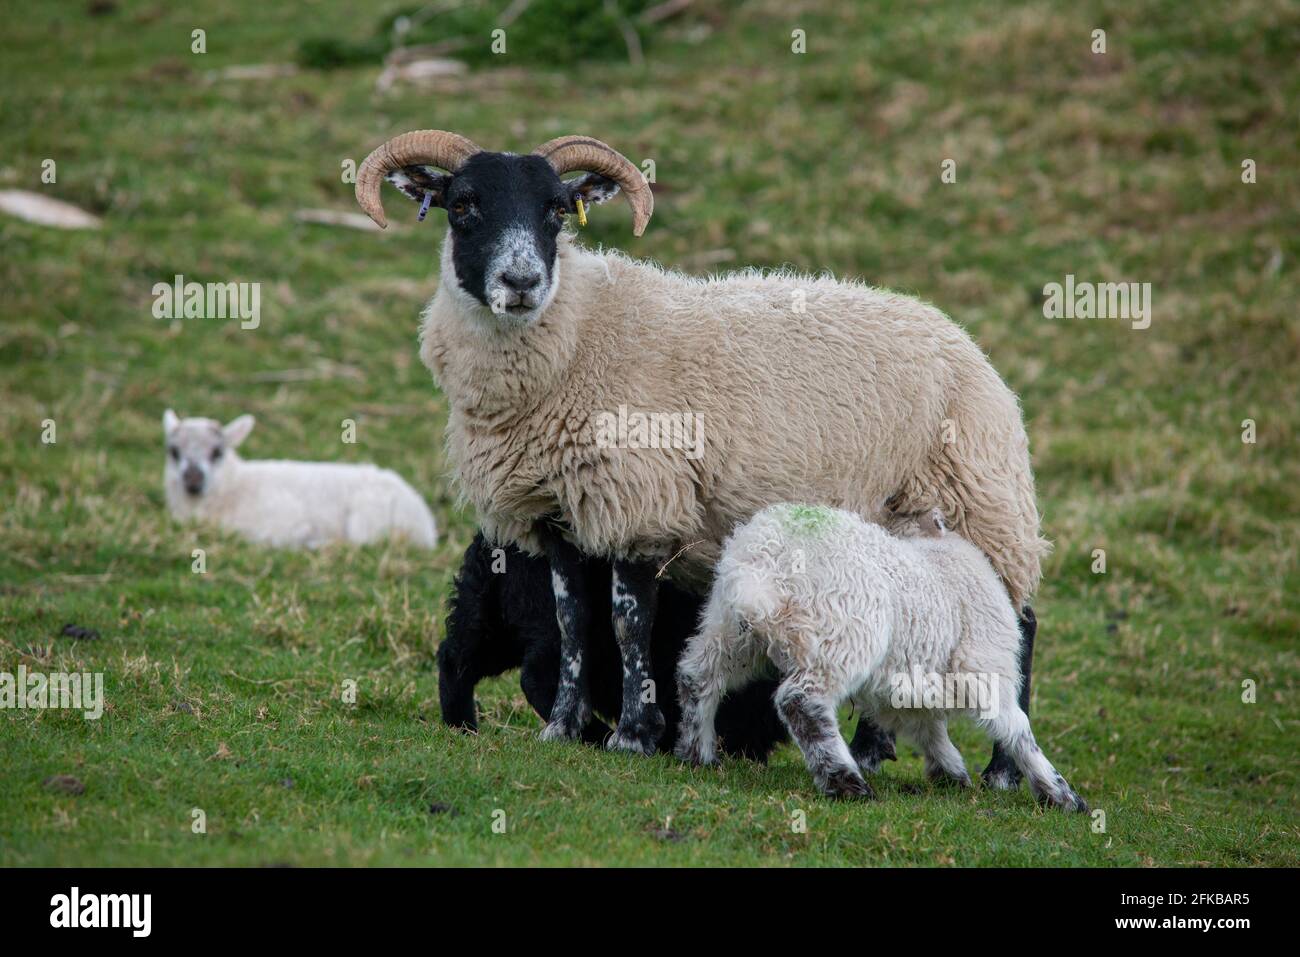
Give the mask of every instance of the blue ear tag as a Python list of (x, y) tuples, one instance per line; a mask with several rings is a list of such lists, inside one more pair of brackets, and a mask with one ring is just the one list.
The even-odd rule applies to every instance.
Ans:
[(425, 219), (427, 212), (430, 207), (432, 199), (432, 192), (426, 191), (424, 195), (424, 198), (418, 214), (418, 221), (421, 222)]

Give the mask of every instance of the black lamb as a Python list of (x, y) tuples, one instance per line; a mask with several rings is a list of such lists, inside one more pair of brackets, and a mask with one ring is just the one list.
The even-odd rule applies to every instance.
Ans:
[[(543, 720), (548, 719), (559, 683), (560, 635), (548, 561), (507, 545), (494, 557), (496, 550), (479, 532), (468, 547), (451, 596), (446, 638), (438, 650), (441, 713), (445, 724), (468, 730), (477, 730), (474, 688), (479, 680), (521, 667), (521, 686), (527, 700)], [(658, 609), (652, 632), (652, 671), (658, 705), (665, 717), (665, 730), (658, 743), (659, 751), (672, 751), (681, 714), (676, 697), (675, 669), (682, 650), (697, 624), (703, 600), (664, 580), (659, 585)], [(611, 562), (585, 557), (581, 566), (592, 601), (588, 639), (590, 700), (596, 715), (617, 723), (623, 692), (622, 662), (611, 622)], [(773, 707), (776, 679), (763, 679), (728, 695), (718, 712), (717, 727), (724, 751), (761, 761), (788, 736)], [(612, 731), (594, 715), (583, 731), (584, 741), (601, 744)]]

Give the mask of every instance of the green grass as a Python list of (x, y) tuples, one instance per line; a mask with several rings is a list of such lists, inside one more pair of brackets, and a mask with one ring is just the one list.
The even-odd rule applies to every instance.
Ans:
[[(104, 216), (102, 232), (63, 233), (0, 218), (0, 669), (104, 671), (108, 709), (99, 722), (61, 711), (0, 713), (0, 864), (187, 864), (1296, 865), (1300, 860), (1296, 781), (1300, 386), (1298, 136), (1300, 9), (1285, 0), (1206, 5), (1165, 2), (847, 4), (830, 0), (709, 4), (659, 30), (642, 71), (613, 60), (482, 69), (433, 87), (374, 92), (375, 67), (208, 84), (206, 73), (233, 64), (293, 61), (303, 35), (348, 36), (357, 4), (326, 0), (308, 6), (223, 0), (194, 15), (170, 4), (121, 1), (113, 14), (89, 17), (84, 3), (4, 4), (0, 187), (41, 190)], [(395, 193), (387, 200), (396, 226), (383, 236), (296, 223), (300, 207), (355, 208), (339, 171), (388, 135), (428, 125), (460, 130), (492, 148), (522, 150), (562, 132), (589, 132), (657, 165), (658, 204), (646, 238), (633, 241), (622, 203), (596, 211), (586, 237), (696, 272), (749, 264), (825, 268), (923, 296), (965, 323), (1024, 402), (1052, 554), (1039, 595), (1034, 720), (1043, 747), (1107, 822), (1040, 812), (1026, 794), (931, 791), (910, 752), (886, 769), (873, 804), (830, 804), (815, 796), (795, 750), (783, 748), (767, 769), (736, 761), (715, 771), (537, 742), (538, 723), (511, 676), (482, 686), (483, 732), (467, 738), (439, 726), (435, 659), (449, 579), (474, 526), (445, 482), (445, 404), (416, 357), (417, 311), (436, 286), (437, 212), (422, 227)], [(398, 470), (430, 498), (445, 539), (432, 556), (398, 548), (277, 553), (169, 522), (162, 502), (160, 413), (169, 405), (186, 414), (259, 416), (247, 455), (375, 461)], [(151, 286), (178, 273), (197, 280), (262, 282), (262, 325), (153, 319)], [(1065, 278), (1153, 283), (1154, 322), (1143, 332), (1115, 320), (1044, 320), (1041, 288)], [(969, 728), (956, 739), (976, 771), (988, 746)], [(79, 778), (84, 794), (54, 794), (41, 783), (57, 773)], [(66, 621), (99, 629), (98, 643), (58, 637)], [(808, 54), (789, 53), (792, 28), (807, 30)], [(1107, 29), (1107, 55), (1088, 51), (1093, 28)], [(207, 574), (191, 573), (192, 548), (207, 548)], [(193, 28), (207, 30), (207, 54), (189, 53)], [(358, 421), (357, 444), (340, 443), (342, 419)], [(57, 184), (40, 185), (43, 159), (57, 160)], [(1240, 182), (1242, 159), (1258, 162), (1258, 184)], [(957, 183), (939, 182), (946, 157), (957, 160)], [(206, 812), (207, 834), (191, 833), (192, 808)], [(57, 443), (39, 441), (45, 418), (57, 421)], [(1245, 418), (1257, 421), (1257, 443), (1240, 441)], [(340, 700), (347, 679), (359, 686), (355, 708)], [(1093, 549), (1106, 549), (1106, 574), (1092, 573)], [(1242, 680), (1257, 682), (1257, 703), (1242, 703)]]

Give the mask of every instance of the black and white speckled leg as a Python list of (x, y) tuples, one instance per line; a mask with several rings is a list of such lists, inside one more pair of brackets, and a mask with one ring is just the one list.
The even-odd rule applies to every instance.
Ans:
[(776, 692), (775, 703), (777, 711), (799, 748), (819, 790), (833, 798), (872, 798), (874, 792), (861, 775), (839, 731), (834, 702), (825, 694), (806, 686), (806, 682), (795, 675), (786, 677)]
[(577, 740), (591, 719), (586, 654), (590, 602), (585, 593), (580, 554), (575, 546), (567, 542), (551, 528), (543, 535), (550, 564), (557, 622), (561, 637), (558, 685), (548, 722), (541, 735), (543, 740)]
[(1043, 754), (1032, 733), (1028, 718), (1017, 704), (1011, 704), (995, 719), (985, 722), (989, 730), (1005, 751), (1016, 763), (1020, 771), (1028, 778), (1029, 788), (1040, 803), (1069, 812), (1089, 813), (1089, 805), (1072, 787)]
[(623, 695), (621, 713), (617, 728), (607, 743), (607, 748), (653, 754), (666, 725), (657, 703), (659, 690), (654, 685), (651, 655), (651, 639), (657, 603), (658, 585), (655, 576), (657, 569), (653, 563), (617, 560), (613, 564), (612, 585), (612, 620), (621, 655), (623, 668)]

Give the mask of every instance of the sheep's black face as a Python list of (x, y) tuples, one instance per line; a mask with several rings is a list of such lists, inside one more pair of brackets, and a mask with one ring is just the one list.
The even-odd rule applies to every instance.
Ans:
[(496, 314), (506, 313), (521, 318), (549, 301), (557, 248), (557, 237), (571, 204), (561, 180), (544, 160), (537, 157), (482, 154), (472, 158), (450, 184), (444, 202), (452, 232), (452, 260), (459, 285)]
[(618, 193), (616, 182), (592, 172), (564, 183), (545, 160), (537, 156), (482, 152), (471, 157), (455, 175), (443, 174), (427, 166), (404, 167), (389, 174), (387, 179), (413, 199), (446, 209), (450, 228), (450, 258), (459, 290), (497, 315), (525, 325), (535, 320), (552, 300), (556, 287), (557, 240), (566, 215), (575, 211), (578, 197), (588, 204), (602, 203)]

